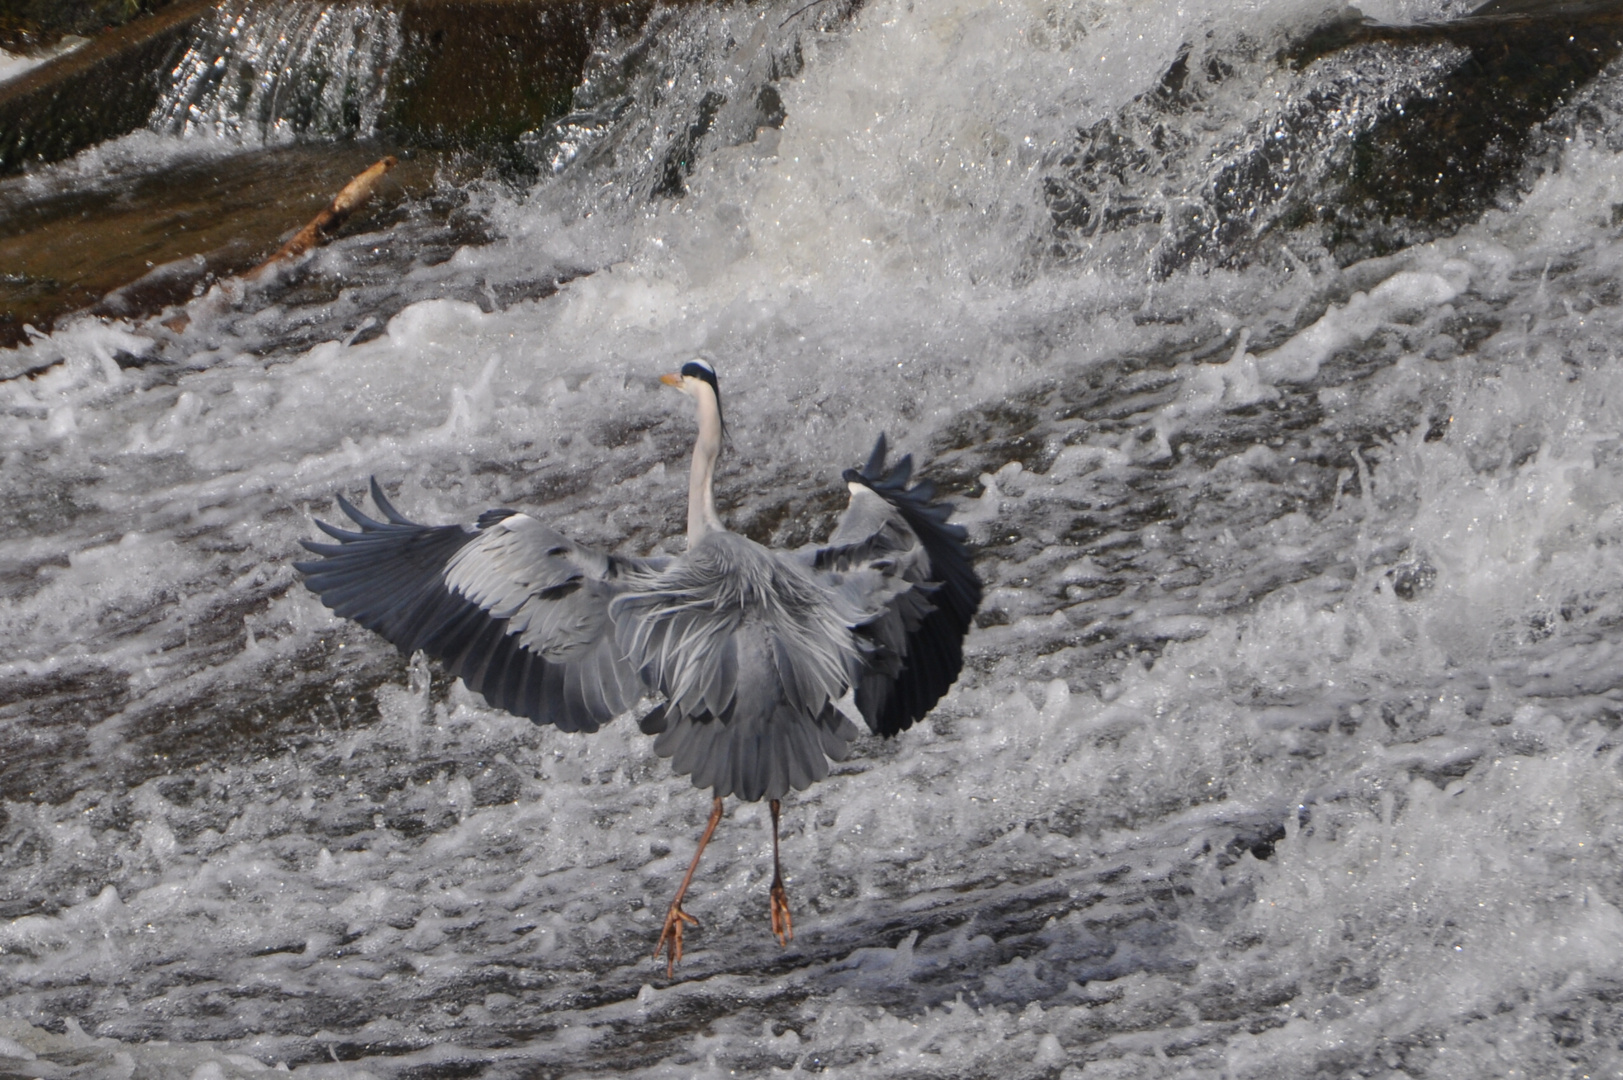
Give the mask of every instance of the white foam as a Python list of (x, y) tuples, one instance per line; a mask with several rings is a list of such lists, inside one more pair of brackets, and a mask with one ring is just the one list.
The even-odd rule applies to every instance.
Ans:
[[(965, 426), (1026, 406), (1059, 424), (1042, 384), (1079, 386), (1100, 360), (1166, 353), (1145, 304), (1219, 312), (1224, 363), (1152, 365), (1128, 415), (1083, 411), (1022, 463), (993, 461), (957, 514), (986, 553), (988, 623), (970, 636), (968, 674), (933, 716), (895, 742), (875, 743), (787, 808), (785, 850), (803, 950), (783, 967), (763, 927), (770, 838), (761, 806), (730, 808), (688, 904), (704, 920), (675, 987), (646, 956), (708, 806), (627, 723), (577, 738), (493, 712), (460, 687), (437, 697), (422, 666), (383, 685), (377, 721), (340, 714), (342, 688), (280, 719), (301, 740), (135, 782), (122, 826), (98, 816), (111, 790), (9, 802), (7, 824), (40, 854), (16, 879), (60, 904), (0, 924), (0, 965), (30, 1026), (0, 1031), (30, 1054), (56, 1053), (63, 987), (114, 987), (167, 970), (165, 1015), (207, 1018), (210, 987), (355, 1003), (364, 1023), (273, 1014), (262, 1032), (218, 1035), (268, 1067), (294, 1049), (375, 1041), (399, 1051), (359, 1064), (304, 1062), (305, 1074), (339, 1076), (458, 1060), (563, 1069), (620, 1055), (619, 1033), (652, 1019), (721, 1014), (713, 1026), (666, 1043), (636, 1076), (824, 1068), (838, 1075), (995, 1075), (1036, 1066), (1066, 1075), (1235, 1075), (1415, 1065), (1450, 1075), (1491, 1075), (1507, 1061), (1557, 1068), (1550, 1016), (1592, 1007), (1623, 957), (1623, 920), (1607, 854), (1623, 841), (1615, 727), (1623, 496), (1617, 306), (1603, 299), (1620, 257), (1606, 214), (1623, 171), (1604, 146), (1577, 145), (1521, 202), (1448, 240), (1349, 269), (1194, 271), (1156, 286), (1106, 265), (1043, 267), (1024, 245), (1041, 224), (1040, 164), (1055, 139), (1152, 87), (1189, 31), (1231, 19), (1262, 30), (1304, 10), (1001, 5), (877, 3), (845, 34), (810, 41), (806, 75), (783, 85), (790, 118), (776, 144), (722, 148), (700, 161), (685, 198), (573, 217), (550, 187), (495, 207), (514, 240), (458, 255), (371, 341), (261, 358), (200, 334), (178, 369), (118, 368), (117, 353), (145, 347), (132, 327), (81, 321), (27, 347), (50, 371), (0, 385), (11, 506), (61, 520), (0, 541), (0, 555), (33, 576), (0, 604), (5, 676), (52, 678), (91, 665), (136, 698), (94, 718), (91, 760), (118, 760), (166, 702), (262, 694), (301, 657), (383, 671), (387, 648), (345, 629), (290, 580), (309, 514), (375, 471), (406, 514), (437, 523), (518, 501), (583, 540), (649, 551), (680, 516), (688, 414), (653, 378), (696, 351), (716, 360), (734, 436), (721, 484), (735, 521), (832, 484), (884, 428), (898, 448), (953, 456)], [(556, 258), (603, 267), (549, 297), (489, 313), (429, 286)], [(248, 1071), (209, 1045), (143, 1043), (129, 1011), (97, 999), (94, 1051), (197, 1076)], [(199, 663), (184, 641), (224, 607), (246, 637)], [(1305, 393), (1316, 413), (1309, 431), (1248, 423)], [(1306, 312), (1272, 348), (1252, 350), (1254, 335), (1297, 305)], [(1325, 493), (1298, 465), (1350, 461)], [(1169, 513), (1138, 501), (1129, 481), (1166, 495)], [(1468, 314), (1498, 327), (1470, 342), (1457, 320)], [(624, 998), (582, 1006), (597, 985), (624, 986)], [(749, 41), (750, 11), (716, 14)], [(504, 1023), (526, 1032), (513, 1046), (489, 1049)], [(1104, 531), (1124, 500), (1146, 516)]]

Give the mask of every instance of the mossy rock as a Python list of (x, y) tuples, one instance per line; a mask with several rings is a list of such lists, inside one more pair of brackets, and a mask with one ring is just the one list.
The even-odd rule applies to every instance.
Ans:
[(27, 53), (53, 46), (65, 35), (93, 36), (107, 29), (123, 25), (166, 6), (172, 0), (0, 0), (0, 46), (11, 51)]

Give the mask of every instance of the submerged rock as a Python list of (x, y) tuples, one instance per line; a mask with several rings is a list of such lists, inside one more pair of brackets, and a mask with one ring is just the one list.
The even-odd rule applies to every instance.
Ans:
[[(1044, 182), (1057, 255), (1061, 260), (1109, 246), (1111, 233), (1138, 237), (1123, 250), (1153, 246), (1152, 271), (1163, 278), (1192, 263), (1236, 267), (1275, 249), (1288, 236), (1303, 236), (1344, 264), (1454, 231), (1538, 174), (1549, 139), (1543, 127), (1623, 51), (1623, 5), (1614, 0), (1582, 3), (1493, 3), (1453, 22), (1399, 26), (1372, 23), (1351, 7), (1275, 52), (1255, 39), (1185, 47), (1158, 85), (1113, 115), (1082, 129)], [(1218, 120), (1255, 84), (1277, 78), (1280, 64), (1300, 73), (1274, 94), (1279, 104), (1239, 133)]]
[(1338, 200), (1322, 211), (1331, 248), (1345, 260), (1384, 253), (1459, 227), (1493, 205), (1499, 196), (1518, 187), (1539, 149), (1539, 127), (1623, 52), (1623, 5), (1613, 0), (1576, 3), (1494, 2), (1447, 24), (1406, 27), (1365, 26), (1349, 28), (1347, 44), (1372, 43), (1406, 45), (1442, 42), (1464, 50), (1459, 61), (1438, 85), (1399, 102), (1355, 142)]

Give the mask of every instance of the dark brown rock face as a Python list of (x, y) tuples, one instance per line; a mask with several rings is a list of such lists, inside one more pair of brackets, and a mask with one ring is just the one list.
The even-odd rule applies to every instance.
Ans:
[(1378, 253), (1470, 221), (1520, 178), (1540, 125), (1578, 89), (1589, 83), (1623, 51), (1623, 6), (1614, 0), (1577, 3), (1490, 3), (1466, 18), (1443, 24), (1400, 27), (1348, 25), (1304, 43), (1297, 60), (1305, 63), (1318, 49), (1376, 42), (1400, 45), (1446, 42), (1469, 51), (1434, 90), (1415, 95), (1382, 118), (1356, 142), (1342, 196), (1328, 212), (1330, 245), (1361, 255)]
[(198, 21), (214, 7), (212, 0), (180, 0), (149, 17), (108, 32), (82, 47), (0, 86), (0, 174), (14, 172), (30, 162), (47, 162), (62, 159), (85, 147), (128, 132), (144, 123), (159, 101), (163, 88), (162, 75), (183, 53)]
[[(401, 47), (386, 72), (388, 108), (377, 131), (369, 132), (401, 145), (470, 147), (506, 143), (568, 111), (594, 36), (608, 19), (624, 30), (642, 24), (652, 7), (648, 0), (413, 0), (400, 6)], [(35, 163), (55, 161), (146, 124), (159, 103), (175, 67), (216, 7), (215, 0), (178, 0), (149, 17), (104, 34), (95, 41), (0, 87), (0, 176)]]
[(652, 6), (644, 0), (628, 3), (611, 0), (567, 0), (549, 3), (508, 0), (415, 0), (402, 10), (403, 54), (391, 73), (387, 126), (392, 137), (420, 144), (461, 146), (509, 141), (568, 111), (597, 30), (606, 18), (626, 26), (641, 24)]

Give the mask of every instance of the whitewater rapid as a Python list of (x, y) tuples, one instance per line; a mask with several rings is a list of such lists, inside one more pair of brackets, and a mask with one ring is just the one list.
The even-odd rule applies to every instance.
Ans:
[[(1457, 233), (1342, 265), (1309, 235), (1258, 229), (1255, 255), (1164, 270), (1159, 221), (1059, 240), (1045, 188), (1082, 128), (1128, 114), (1191, 47), (1190, 71), (1232, 69), (1183, 114), (1177, 167), (1122, 180), (1143, 203), (1176, 208), (1325, 87), (1424, 88), (1450, 56), (1445, 47), (1353, 52), (1293, 73), (1269, 57), (1322, 9), (1308, 4), (873, 2), (845, 18), (792, 4), (706, 7), (659, 24), (648, 42), (606, 41), (572, 118), (532, 139), (537, 180), (472, 182), (460, 190), (492, 239), (415, 258), (420, 221), (342, 239), (312, 258), (330, 293), (201, 295), (185, 328), (86, 317), (6, 356), (0, 390), (0, 1069), (21, 1075), (239, 1077), (281, 1067), (310, 1077), (617, 1076), (1201, 1077), (1614, 1075), (1623, 1063), (1623, 742), (1623, 291), (1623, 130), (1584, 125), (1614, 115), (1615, 72), (1581, 92), (1537, 176)], [(763, 806), (730, 806), (686, 907), (703, 921), (673, 981), (650, 953), (709, 806), (625, 720), (584, 738), (513, 719), (322, 609), (290, 568), (300, 540), (375, 474), (405, 514), (432, 523), (520, 505), (582, 542), (636, 554), (680, 549), (691, 421), (657, 376), (699, 352), (716, 362), (732, 437), (717, 480), (723, 519), (759, 540), (792, 545), (823, 536), (845, 499), (840, 477), (883, 431), (953, 495), (989, 590), (960, 682), (927, 721), (895, 741), (868, 740), (824, 782), (785, 803), (784, 856), (797, 940), (781, 951), (766, 930), (771, 835)], [(13, 183), (34, 184), (230, 150), (237, 131), (211, 122), (139, 133)], [(665, 148), (710, 93), (724, 98), (671, 193)], [(1414, 2), (1365, 12), (1389, 20), (1459, 15), (1462, 5)], [(1342, 99), (1336, 123), (1366, 124), (1379, 102)], [(762, 122), (762, 87), (780, 97), (782, 126)], [(654, 58), (623, 80), (616, 59), (641, 48)]]

